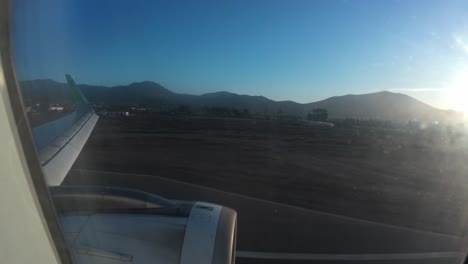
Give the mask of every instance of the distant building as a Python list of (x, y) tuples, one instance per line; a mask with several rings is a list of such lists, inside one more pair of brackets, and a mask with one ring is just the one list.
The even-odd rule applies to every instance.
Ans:
[(51, 111), (56, 111), (60, 112), (64, 110), (64, 107), (62, 106), (49, 106), (48, 110)]

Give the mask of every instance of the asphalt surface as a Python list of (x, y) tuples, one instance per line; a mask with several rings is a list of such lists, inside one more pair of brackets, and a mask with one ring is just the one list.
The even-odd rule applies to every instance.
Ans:
[(117, 186), (137, 189), (159, 195), (169, 199), (182, 200), (195, 200), (215, 203), (234, 208), (238, 213), (238, 238), (237, 243), (238, 263), (402, 263), (461, 263), (466, 253), (466, 241), (460, 237), (417, 230), (320, 212), (221, 191), (157, 176), (82, 170), (72, 170), (65, 180), (64, 185), (96, 185)]

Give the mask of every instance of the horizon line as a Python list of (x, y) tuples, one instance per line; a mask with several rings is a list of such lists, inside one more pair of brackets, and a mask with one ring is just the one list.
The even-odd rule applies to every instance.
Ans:
[[(158, 85), (163, 88), (173, 93), (181, 95), (203, 96), (208, 94), (223, 93), (223, 92), (232, 94), (240, 96), (263, 97), (269, 100), (276, 102), (290, 102), (303, 105), (316, 103), (319, 102), (336, 97), (353, 96), (360, 96), (376, 94), (383, 93), (388, 93), (398, 95), (402, 95), (407, 96), (419, 102), (427, 105), (433, 108), (444, 111), (453, 111), (457, 113), (463, 113), (463, 111), (458, 111), (453, 109), (437, 107), (416, 98), (408, 94), (402, 92), (406, 91), (410, 91), (413, 89), (394, 89), (370, 91), (366, 91), (363, 93), (352, 93), (339, 95), (335, 95), (331, 96), (321, 99), (315, 101), (303, 103), (292, 100), (291, 99), (277, 100), (264, 95), (260, 95), (244, 94), (221, 90), (213, 92), (207, 92), (199, 94), (174, 92), (174, 91), (162, 85), (158, 82), (149, 80), (145, 80), (143, 81), (134, 81), (127, 84), (123, 84), (110, 86), (106, 85), (92, 84), (77, 82), (77, 85), (99, 86), (102, 87), (109, 88), (109, 89), (121, 86), (128, 86), (134, 84), (145, 83), (150, 83)], [(50, 78), (37, 78), (39, 79), (19, 80), (19, 82), (48, 81), (52, 81), (58, 83), (66, 85), (66, 83)], [(440, 91), (440, 89), (434, 90), (433, 91)], [(416, 91), (420, 91), (417, 88)]]

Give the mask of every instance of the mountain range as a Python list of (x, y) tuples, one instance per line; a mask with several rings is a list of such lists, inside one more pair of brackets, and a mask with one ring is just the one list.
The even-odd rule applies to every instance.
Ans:
[[(262, 115), (279, 114), (304, 117), (315, 108), (323, 108), (327, 110), (330, 118), (335, 119), (347, 118), (387, 120), (397, 122), (406, 122), (412, 120), (431, 122), (437, 121), (444, 122), (462, 122), (463, 114), (450, 110), (441, 110), (424, 103), (404, 94), (385, 91), (381, 92), (357, 95), (334, 96), (324, 100), (304, 104), (291, 101), (275, 101), (262, 96), (241, 95), (224, 91), (197, 95), (184, 94), (176, 93), (154, 82), (145, 81), (132, 83), (128, 85), (111, 87), (92, 85), (78, 85), (90, 102), (102, 104), (128, 106), (137, 105), (156, 108), (185, 105), (195, 108), (200, 107), (222, 107), (235, 108), (240, 110), (247, 109), (252, 113)], [(22, 81), (20, 85), (26, 105), (35, 102), (60, 102), (72, 100), (71, 94), (66, 84), (47, 79), (38, 80)]]

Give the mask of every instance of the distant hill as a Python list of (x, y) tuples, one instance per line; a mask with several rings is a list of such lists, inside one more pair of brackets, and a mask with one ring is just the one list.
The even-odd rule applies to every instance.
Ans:
[[(154, 82), (144, 81), (146, 82), (137, 82), (124, 86), (109, 87), (90, 85), (79, 85), (85, 95), (91, 102), (115, 105), (129, 106), (138, 104), (153, 107), (185, 105), (192, 107), (224, 107), (249, 110), (251, 113), (263, 115), (287, 115), (304, 117), (314, 108), (324, 108), (328, 111), (330, 119), (352, 118), (361, 119), (375, 119), (399, 122), (406, 122), (410, 120), (458, 122), (462, 120), (461, 114), (448, 110), (441, 110), (428, 105), (404, 94), (387, 92), (382, 92), (358, 95), (335, 96), (321, 101), (304, 104), (297, 103), (292, 101), (275, 101), (262, 96), (240, 95), (224, 91), (199, 95), (178, 94)], [(26, 103), (46, 100), (56, 102), (60, 102), (64, 100), (71, 100), (71, 94), (65, 84), (49, 80), (21, 81), (21, 87), (24, 92)]]
[(26, 105), (29, 105), (33, 103), (52, 102), (60, 102), (60, 103), (72, 101), (72, 96), (71, 91), (67, 88), (65, 84), (57, 82), (47, 79), (42, 80), (24, 81), (20, 82), (23, 98)]
[(409, 120), (434, 121), (453, 121), (458, 122), (462, 120), (462, 114), (449, 110), (441, 110), (433, 107), (404, 94), (384, 91), (382, 92), (358, 95), (335, 96), (324, 100), (312, 103), (306, 104), (305, 109), (310, 110), (316, 108), (324, 108), (328, 110), (329, 116), (336, 118), (376, 119), (383, 120), (390, 120), (400, 122), (406, 122)]

